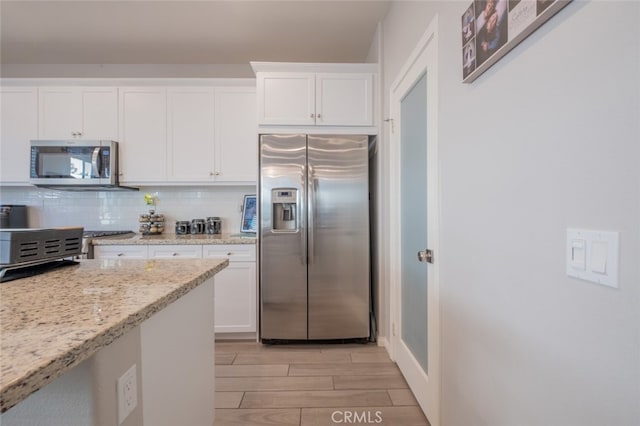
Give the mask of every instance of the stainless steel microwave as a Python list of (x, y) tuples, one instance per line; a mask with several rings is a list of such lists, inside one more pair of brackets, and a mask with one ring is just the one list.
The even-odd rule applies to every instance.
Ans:
[(134, 189), (120, 186), (118, 180), (118, 143), (110, 140), (32, 140), (30, 144), (30, 183), (37, 186), (66, 190)]

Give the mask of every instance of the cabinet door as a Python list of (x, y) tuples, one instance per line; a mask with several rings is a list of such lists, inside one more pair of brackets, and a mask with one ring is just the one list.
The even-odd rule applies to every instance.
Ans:
[(109, 87), (85, 87), (80, 89), (81, 115), (81, 138), (88, 139), (113, 140), (117, 141), (118, 133), (118, 95), (117, 88)]
[(94, 246), (94, 259), (147, 259), (148, 255), (148, 247), (145, 245), (108, 245), (104, 246)]
[(166, 89), (155, 87), (143, 87), (141, 88), (122, 88), (119, 92), (119, 99), (120, 105), (119, 112), (120, 170), (121, 174), (120, 181), (128, 183), (165, 182), (167, 177), (166, 126)]
[(202, 245), (149, 245), (148, 250), (148, 258), (158, 258), (187, 259), (197, 259), (202, 257)]
[(118, 132), (117, 95), (117, 89), (110, 87), (45, 87), (39, 89), (39, 138), (44, 139), (67, 139), (72, 138), (116, 140)]
[(215, 333), (246, 332), (256, 332), (256, 312), (257, 306), (256, 293), (256, 262), (231, 262), (228, 267), (219, 272), (215, 277)]
[(246, 182), (254, 184), (257, 182), (258, 161), (258, 148), (256, 110), (256, 90), (252, 88), (217, 88), (215, 99), (215, 144), (216, 150), (215, 161), (216, 167), (215, 172), (217, 181), (228, 182)]
[(214, 88), (169, 88), (167, 92), (168, 124), (168, 153), (169, 181), (213, 181), (215, 177), (214, 162)]
[(265, 125), (315, 125), (315, 73), (270, 73), (257, 73), (258, 109), (258, 123)]
[(74, 87), (43, 87), (38, 89), (39, 97), (39, 137), (42, 139), (68, 139), (78, 137), (82, 130), (80, 103), (78, 99), (78, 88)]
[(0, 184), (14, 183), (26, 184), (29, 180), (30, 148), (29, 140), (38, 138), (37, 88), (19, 87), (9, 88), (5, 87), (0, 89), (1, 104), (0, 115)]
[(373, 126), (373, 74), (328, 73), (326, 74), (316, 74), (316, 125), (327, 125)]

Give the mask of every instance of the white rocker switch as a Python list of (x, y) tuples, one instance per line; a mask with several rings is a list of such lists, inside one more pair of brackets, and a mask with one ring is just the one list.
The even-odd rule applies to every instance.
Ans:
[(593, 241), (591, 248), (591, 257), (590, 261), (591, 271), (595, 273), (606, 274), (608, 243), (603, 241)]
[(573, 269), (582, 270), (586, 270), (586, 241), (581, 239), (573, 239), (571, 245), (571, 266)]

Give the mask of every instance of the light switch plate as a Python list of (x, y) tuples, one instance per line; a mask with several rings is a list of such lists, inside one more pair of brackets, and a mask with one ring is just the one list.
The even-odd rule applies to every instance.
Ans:
[(618, 289), (618, 273), (619, 239), (618, 232), (598, 231), (575, 229), (567, 229), (566, 250), (566, 275)]

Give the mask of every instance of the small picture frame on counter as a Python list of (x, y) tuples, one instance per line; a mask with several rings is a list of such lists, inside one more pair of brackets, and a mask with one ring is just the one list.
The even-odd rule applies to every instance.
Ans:
[(257, 202), (256, 195), (245, 195), (244, 198), (242, 212), (241, 228), (240, 232), (245, 233), (257, 233)]

